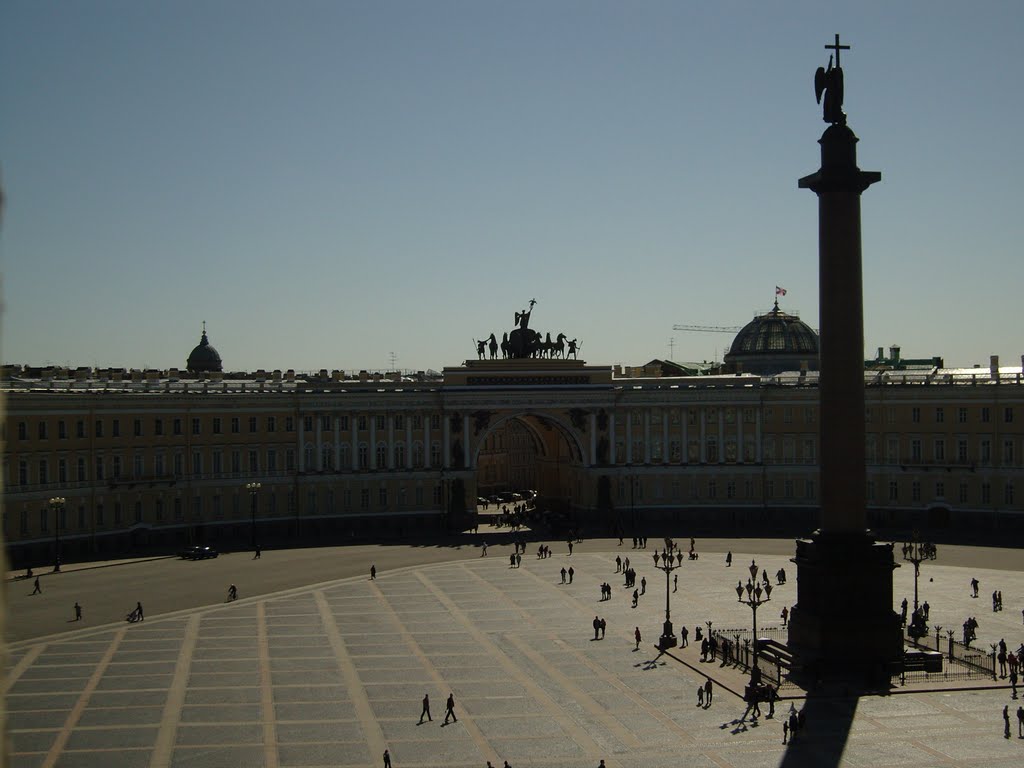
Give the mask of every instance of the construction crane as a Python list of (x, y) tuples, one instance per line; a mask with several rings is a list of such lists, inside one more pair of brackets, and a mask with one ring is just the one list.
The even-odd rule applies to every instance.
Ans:
[(709, 332), (736, 333), (742, 329), (740, 327), (707, 326), (701, 325), (674, 325), (673, 330), (700, 332)]

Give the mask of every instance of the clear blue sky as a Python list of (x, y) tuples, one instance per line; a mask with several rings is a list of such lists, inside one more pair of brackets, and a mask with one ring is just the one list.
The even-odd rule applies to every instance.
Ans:
[(638, 364), (673, 353), (677, 360), (719, 359), (731, 336), (672, 331), (673, 324), (740, 326), (772, 304), (776, 284), (789, 290), (781, 305), (817, 327), (817, 203), (796, 181), (818, 168), (818, 138), (824, 128), (812, 80), (836, 31), (854, 48), (843, 55), (848, 121), (860, 138), (859, 165), (884, 176), (862, 199), (866, 353), (896, 342), (907, 356), (943, 356), (949, 365), (1020, 363), (1024, 161), (1020, 83), (1024, 2), (606, 2), (599, 0), (276, 2), (245, 0), (150, 2), (7, 0), (0, 7), (0, 170), (7, 200), (0, 245), (4, 301), (2, 360), (11, 363), (183, 367), (204, 320), (228, 370), (380, 368), (438, 369), (475, 356), (471, 339), (512, 329), (514, 312), (537, 298), (531, 327), (580, 338), (588, 362)]

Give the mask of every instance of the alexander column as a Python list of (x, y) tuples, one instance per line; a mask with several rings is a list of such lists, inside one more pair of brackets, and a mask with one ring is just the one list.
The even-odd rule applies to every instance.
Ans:
[(835, 64), (816, 71), (815, 90), (819, 103), (824, 93), (824, 121), (830, 124), (821, 137), (821, 169), (799, 180), (799, 187), (817, 193), (819, 204), (820, 468), (821, 526), (809, 539), (797, 541), (798, 604), (792, 607), (788, 643), (800, 667), (811, 677), (853, 677), (884, 685), (903, 651), (899, 619), (893, 609), (892, 587), (894, 563), (891, 545), (876, 542), (866, 526), (866, 509), (864, 359), (860, 195), (882, 175), (857, 168), (855, 135), (847, 125), (843, 107), (843, 72), (840, 66), (840, 51), (850, 49), (835, 37), (835, 43), (824, 47), (835, 52)]

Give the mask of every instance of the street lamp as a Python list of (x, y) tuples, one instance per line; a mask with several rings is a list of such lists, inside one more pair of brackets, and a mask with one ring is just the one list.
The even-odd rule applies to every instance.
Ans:
[(753, 559), (749, 567), (750, 577), (744, 588), (743, 582), (738, 582), (736, 589), (739, 602), (752, 608), (753, 638), (754, 651), (751, 666), (751, 676), (754, 677), (756, 673), (759, 646), (758, 645), (756, 617), (757, 608), (770, 600), (772, 588), (770, 582), (766, 582), (763, 588), (757, 581), (758, 567)]
[(666, 615), (662, 635), (659, 639), (659, 650), (664, 651), (677, 645), (677, 639), (674, 634), (673, 627), (670, 617), (670, 573), (681, 566), (674, 564), (674, 559), (667, 549), (663, 555), (654, 554), (655, 567), (666, 572)]
[(918, 540), (919, 533), (915, 529), (911, 541), (903, 544), (902, 550), (903, 560), (913, 563), (914, 567), (914, 610), (918, 610), (918, 587), (919, 569), (921, 562), (928, 560), (935, 560), (937, 556), (937, 549), (935, 544), (930, 542), (923, 542)]
[(255, 550), (256, 546), (256, 499), (257, 493), (261, 487), (261, 483), (257, 482), (248, 482), (245, 487), (249, 491), (251, 501), (250, 505), (251, 509), (251, 548)]
[(48, 502), (50, 507), (54, 513), (54, 531), (55, 535), (54, 558), (54, 572), (60, 572), (60, 542), (59, 538), (60, 522), (60, 517), (61, 513), (64, 509), (66, 501), (64, 497), (51, 497)]

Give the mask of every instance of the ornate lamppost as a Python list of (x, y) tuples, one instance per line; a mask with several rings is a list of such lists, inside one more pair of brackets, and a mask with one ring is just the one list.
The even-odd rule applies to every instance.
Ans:
[(753, 645), (753, 657), (751, 665), (752, 678), (756, 673), (754, 671), (757, 667), (757, 661), (759, 648), (757, 634), (756, 614), (758, 607), (770, 601), (772, 588), (770, 582), (766, 582), (763, 588), (757, 581), (758, 567), (753, 559), (749, 567), (750, 577), (745, 587), (740, 580), (737, 585), (736, 590), (739, 602), (750, 607), (752, 611)]
[(261, 483), (257, 482), (249, 482), (245, 486), (250, 495), (251, 521), (251, 548), (255, 550), (256, 544), (256, 501), (257, 493), (261, 487)]
[(902, 551), (904, 560), (914, 564), (914, 610), (918, 610), (918, 584), (920, 563), (929, 560), (935, 560), (937, 556), (937, 549), (935, 543), (919, 541), (919, 533), (915, 529), (911, 541), (903, 544)]
[(659, 640), (659, 650), (664, 651), (677, 645), (677, 639), (673, 630), (673, 625), (670, 618), (670, 576), (672, 572), (682, 566), (674, 564), (674, 557), (667, 551), (662, 555), (654, 554), (655, 567), (666, 572), (666, 615), (662, 634)]
[(54, 563), (53, 572), (60, 572), (60, 542), (59, 538), (60, 524), (60, 518), (65, 506), (66, 499), (63, 497), (51, 497), (48, 503), (54, 514), (54, 532), (55, 536), (54, 557)]

